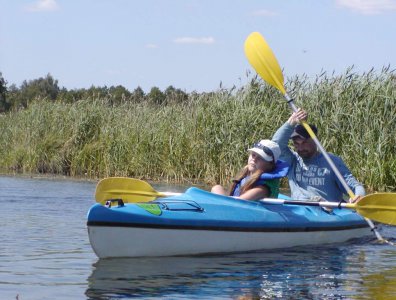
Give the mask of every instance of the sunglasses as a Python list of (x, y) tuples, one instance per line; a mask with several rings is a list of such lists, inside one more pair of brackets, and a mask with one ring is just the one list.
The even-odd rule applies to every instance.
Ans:
[(266, 146), (261, 144), (261, 143), (258, 142), (258, 143), (253, 144), (253, 148), (257, 148), (263, 150), (264, 153), (268, 155), (272, 158), (273, 162), (275, 162), (274, 154), (273, 153), (271, 149)]

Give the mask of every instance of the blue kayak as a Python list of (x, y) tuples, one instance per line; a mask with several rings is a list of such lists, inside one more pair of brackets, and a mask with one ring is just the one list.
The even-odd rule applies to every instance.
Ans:
[(249, 201), (218, 195), (193, 187), (182, 194), (158, 199), (154, 201), (142, 203), (124, 203), (120, 200), (112, 200), (109, 205), (94, 204), (89, 211), (87, 224), (90, 242), (98, 258), (188, 255), (252, 251), (308, 245), (314, 245), (344, 242), (351, 239), (366, 236), (371, 234), (368, 224), (360, 215), (348, 209), (336, 208), (329, 212), (317, 206), (268, 203), (264, 201)]

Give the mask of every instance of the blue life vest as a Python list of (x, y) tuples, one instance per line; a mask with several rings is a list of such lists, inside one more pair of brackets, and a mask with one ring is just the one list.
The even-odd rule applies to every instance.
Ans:
[[(262, 173), (260, 177), (255, 184), (255, 186), (266, 185), (270, 190), (270, 197), (277, 198), (279, 191), (279, 179), (286, 176), (288, 172), (289, 168), (289, 164), (286, 162), (279, 159), (276, 163), (274, 171), (270, 173)], [(246, 176), (240, 180), (235, 187), (233, 192), (231, 196), (235, 196), (236, 197), (240, 196), (240, 192), (241, 188), (251, 176)]]

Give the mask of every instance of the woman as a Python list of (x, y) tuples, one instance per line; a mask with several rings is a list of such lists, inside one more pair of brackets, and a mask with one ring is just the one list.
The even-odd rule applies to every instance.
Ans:
[(211, 192), (218, 194), (232, 196), (247, 200), (258, 200), (267, 197), (277, 198), (279, 191), (279, 179), (287, 175), (288, 165), (284, 162), (278, 160), (281, 152), (278, 144), (270, 140), (262, 140), (258, 143), (255, 143), (252, 148), (248, 149), (249, 153), (248, 164), (243, 168), (238, 176), (234, 180), (229, 192), (228, 194), (221, 185), (217, 185), (212, 188)]

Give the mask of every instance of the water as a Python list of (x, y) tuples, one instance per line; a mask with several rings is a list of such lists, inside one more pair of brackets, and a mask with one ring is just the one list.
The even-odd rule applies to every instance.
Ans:
[[(32, 179), (0, 176), (0, 223), (1, 227), (0, 242), (0, 299), (39, 300), (50, 299), (172, 299), (381, 299), (396, 299), (396, 247), (377, 243), (374, 237), (347, 244), (318, 247), (304, 247), (283, 250), (215, 256), (125, 259), (108, 259), (100, 260), (94, 255), (88, 240), (86, 225), (86, 213), (94, 202), (93, 197), (96, 183), (58, 179)], [(396, 227), (384, 226), (380, 234), (395, 242)], [(171, 187), (164, 188), (170, 192)]]

